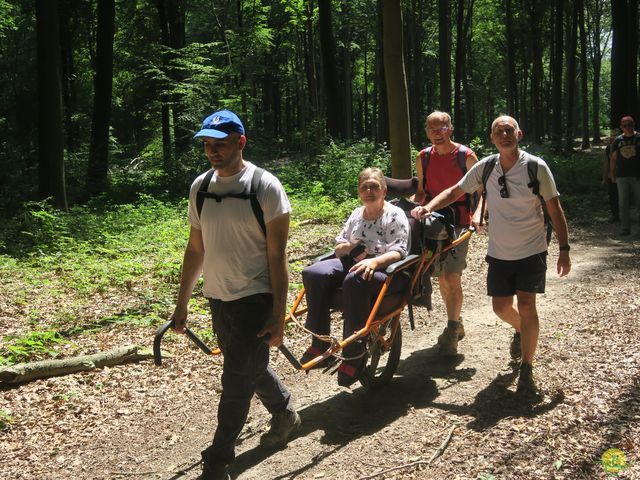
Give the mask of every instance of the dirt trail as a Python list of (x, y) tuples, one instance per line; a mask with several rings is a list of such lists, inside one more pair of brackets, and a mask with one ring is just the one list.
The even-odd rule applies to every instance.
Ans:
[[(446, 317), (438, 300), (430, 317), (424, 309), (418, 309), (416, 330), (412, 331), (404, 318), (402, 358), (396, 375), (387, 387), (377, 392), (338, 387), (334, 376), (313, 372), (308, 375), (294, 371), (282, 356), (273, 352), (273, 364), (292, 390), (303, 421), (301, 429), (286, 449), (274, 452), (258, 447), (258, 438), (269, 422), (267, 412), (255, 401), (238, 446), (231, 477), (241, 479), (363, 479), (386, 469), (390, 472), (374, 478), (485, 479), (548, 479), (607, 478), (599, 459), (605, 450), (615, 447), (623, 451), (629, 463), (619, 478), (640, 478), (640, 361), (638, 323), (640, 317), (639, 238), (619, 241), (606, 225), (597, 232), (573, 230), (571, 276), (561, 279), (555, 274), (556, 246), (550, 252), (546, 294), (538, 298), (542, 327), (535, 371), (546, 393), (545, 401), (531, 409), (521, 406), (513, 396), (515, 371), (509, 360), (510, 330), (492, 312), (485, 291), (485, 237), (474, 238), (464, 279), (466, 339), (459, 344), (459, 356), (447, 362), (438, 357), (433, 347)], [(148, 362), (40, 381), (0, 391), (3, 409), (9, 408), (15, 420), (8, 430), (0, 433), (0, 470), (3, 478), (194, 479), (199, 475), (199, 452), (208, 444), (214, 427), (219, 383), (218, 363), (189, 348), (183, 338), (167, 335), (167, 345), (176, 355), (158, 369)], [(102, 344), (125, 343), (125, 332), (113, 330), (99, 340)], [(292, 335), (286, 341), (299, 353), (307, 340)], [(441, 455), (427, 465), (433, 454), (446, 443)]]

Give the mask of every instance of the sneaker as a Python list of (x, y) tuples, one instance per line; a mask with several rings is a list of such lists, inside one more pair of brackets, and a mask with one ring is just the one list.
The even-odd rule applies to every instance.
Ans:
[(520, 358), (522, 354), (521, 349), (521, 336), (520, 332), (515, 332), (513, 335), (510, 346), (510, 355), (512, 359), (516, 360)]
[(292, 433), (300, 427), (301, 421), (299, 414), (295, 411), (285, 410), (285, 411), (272, 415), (270, 430), (260, 438), (260, 444), (265, 447), (270, 448), (280, 448), (286, 445)]
[(208, 453), (209, 448), (201, 451), (202, 459), (202, 473), (198, 480), (230, 480), (230, 476), (228, 472), (229, 465), (227, 464), (216, 463), (210, 460)]
[(445, 327), (442, 334), (438, 338), (437, 343), (439, 347), (440, 354), (444, 356), (453, 356), (457, 355), (457, 349), (458, 341), (465, 336), (463, 325), (459, 322), (458, 322), (460, 326), (455, 328)]
[(538, 390), (533, 377), (532, 364), (522, 363), (520, 367), (519, 377), (516, 392), (516, 394), (526, 401), (531, 401), (535, 402), (542, 400), (542, 393)]

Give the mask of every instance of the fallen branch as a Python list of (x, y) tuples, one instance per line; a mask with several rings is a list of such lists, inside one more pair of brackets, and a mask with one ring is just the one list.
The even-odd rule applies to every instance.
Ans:
[(357, 480), (371, 480), (382, 475), (395, 471), (418, 466), (423, 465), (429, 465), (437, 458), (443, 454), (451, 440), (456, 427), (454, 424), (449, 431), (448, 435), (438, 449), (436, 450), (428, 461), (423, 460), (419, 460), (409, 463), (392, 467), (370, 475), (363, 477), (361, 477)]
[(385, 474), (391, 472), (421, 465), (426, 465), (429, 463), (424, 460), (419, 460), (417, 461), (389, 468), (365, 477), (361, 477), (357, 480), (370, 480)]
[(454, 430), (455, 430), (456, 426), (452, 426), (447, 436), (443, 442), (440, 446), (434, 453), (427, 463), (429, 466), (432, 462), (434, 460), (443, 454), (445, 450), (450, 442), (452, 438)]
[(0, 383), (19, 383), (28, 382), (36, 379), (62, 375), (91, 370), (97, 368), (153, 358), (153, 352), (135, 345), (130, 345), (99, 353), (56, 360), (45, 360), (27, 363), (22, 363), (0, 369)]

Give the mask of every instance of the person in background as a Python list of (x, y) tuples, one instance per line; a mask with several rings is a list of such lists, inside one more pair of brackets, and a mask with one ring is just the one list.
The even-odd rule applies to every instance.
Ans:
[(625, 236), (630, 235), (630, 196), (633, 191), (636, 208), (640, 213), (640, 133), (635, 131), (635, 122), (632, 116), (623, 116), (620, 122), (621, 134), (615, 138), (611, 147), (611, 158), (610, 173), (612, 181), (617, 185), (621, 228), (620, 235)]
[[(300, 426), (300, 417), (293, 407), (291, 395), (269, 365), (269, 347), (282, 344), (288, 284), (288, 268), (286, 250), (291, 206), (285, 192), (277, 178), (265, 171), (261, 176), (256, 191), (260, 214), (254, 211), (253, 202), (241, 195), (251, 190), (257, 166), (243, 159), (243, 150), (246, 144), (244, 126), (236, 114), (223, 109), (207, 117), (195, 137), (202, 139), (205, 153), (213, 169), (199, 176), (192, 185), (189, 198), (188, 217), (191, 225), (190, 234), (183, 261), (178, 299), (171, 319), (177, 332), (184, 332), (187, 320), (188, 303), (200, 274), (204, 276), (203, 293), (209, 300), (214, 331), (223, 354), (222, 391), (217, 413), (218, 423), (211, 445), (202, 452), (203, 466), (202, 480), (230, 479), (228, 469), (235, 457), (235, 442), (246, 420), (254, 392), (272, 416), (270, 430), (261, 437), (261, 444), (270, 448), (284, 446), (293, 432)], [(202, 188), (210, 195), (218, 195), (221, 201), (207, 200), (198, 208), (198, 191)], [(201, 188), (204, 178), (210, 178), (209, 184)]]
[[(416, 170), (419, 182), (418, 189), (414, 197), (416, 203), (424, 205), (451, 185), (459, 181), (464, 175), (478, 160), (475, 154), (470, 148), (452, 141), (453, 126), (450, 115), (445, 112), (435, 111), (426, 117), (426, 134), (433, 146), (421, 151), (416, 158)], [(461, 315), (463, 300), (463, 294), (461, 281), (462, 273), (465, 268), (469, 244), (469, 238), (434, 264), (432, 277), (437, 277), (439, 288), (447, 314), (447, 324), (437, 341), (440, 353), (446, 356), (453, 356), (457, 354), (458, 341), (464, 339), (465, 333)], [(452, 204), (456, 214), (455, 230), (456, 234), (470, 225), (473, 205), (472, 196), (463, 193)], [(411, 211), (414, 217), (420, 217), (420, 206)]]
[[(491, 140), (498, 151), (498, 155), (488, 157), (480, 161), (456, 184), (446, 189), (419, 211), (420, 215), (427, 215), (457, 200), (462, 194), (475, 192), (483, 183), (484, 168), (489, 161), (497, 160), (486, 182), (486, 198), (490, 212), (488, 227), (489, 239), (486, 259), (488, 263), (487, 286), (488, 295), (492, 297), (493, 310), (501, 319), (513, 327), (520, 338), (521, 348), (521, 361), (516, 393), (527, 401), (536, 401), (541, 396), (533, 377), (533, 363), (539, 335), (539, 321), (536, 305), (536, 295), (545, 291), (547, 245), (544, 218), (539, 197), (532, 191), (527, 162), (534, 161), (538, 163), (537, 176), (540, 194), (544, 200), (559, 244), (557, 271), (560, 276), (568, 275), (571, 269), (570, 250), (567, 224), (552, 174), (544, 161), (520, 149), (519, 142), (523, 135), (516, 120), (509, 116), (499, 116), (491, 125)], [(473, 224), (480, 224), (480, 216), (474, 213)]]

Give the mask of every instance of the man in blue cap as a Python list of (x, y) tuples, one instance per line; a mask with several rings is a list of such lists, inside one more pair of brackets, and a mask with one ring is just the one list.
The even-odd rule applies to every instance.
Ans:
[(267, 447), (283, 447), (300, 424), (300, 417), (293, 408), (291, 394), (269, 366), (269, 347), (282, 344), (288, 285), (288, 270), (286, 248), (291, 207), (285, 191), (276, 177), (243, 159), (242, 153), (246, 143), (244, 126), (236, 114), (228, 110), (220, 110), (206, 118), (195, 138), (201, 138), (212, 168), (198, 177), (191, 186), (188, 215), (191, 226), (190, 235), (183, 262), (178, 300), (172, 317), (177, 332), (185, 332), (188, 303), (201, 272), (204, 278), (203, 293), (209, 299), (215, 333), (224, 356), (221, 395), (218, 410), (218, 425), (211, 445), (202, 452), (204, 480), (227, 479), (229, 466), (235, 458), (235, 442), (247, 418), (251, 399), (256, 394), (272, 416), (270, 431), (261, 437), (261, 444)]

